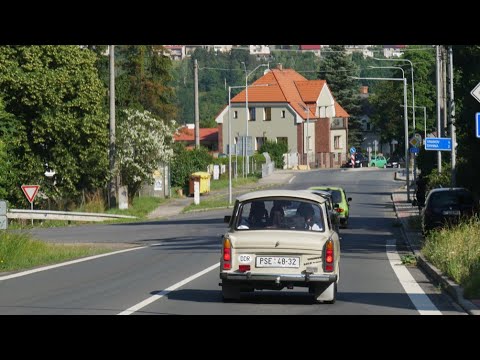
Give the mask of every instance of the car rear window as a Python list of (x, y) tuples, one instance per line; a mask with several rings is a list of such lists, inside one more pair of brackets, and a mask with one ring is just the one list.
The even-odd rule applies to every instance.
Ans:
[(466, 191), (440, 191), (442, 192), (433, 193), (431, 200), (431, 206), (435, 208), (440, 208), (457, 205), (472, 206), (474, 205), (474, 200), (472, 194)]
[(308, 231), (316, 231), (325, 232), (325, 223), (323, 211), (319, 204), (307, 200), (297, 199), (262, 198), (244, 202), (240, 204), (235, 226), (236, 230), (257, 230), (282, 229)]

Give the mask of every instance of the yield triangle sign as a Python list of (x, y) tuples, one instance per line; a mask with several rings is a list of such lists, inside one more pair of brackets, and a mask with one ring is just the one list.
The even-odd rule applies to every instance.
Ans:
[(34, 199), (38, 192), (40, 186), (38, 185), (22, 185), (21, 188), (30, 203), (31, 203), (35, 200)]

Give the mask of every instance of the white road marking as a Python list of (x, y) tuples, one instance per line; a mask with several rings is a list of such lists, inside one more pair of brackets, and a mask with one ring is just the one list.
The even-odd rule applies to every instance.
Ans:
[(0, 281), (6, 280), (27, 275), (60, 267), (82, 262), (91, 260), (107, 256), (114, 255), (126, 252), (143, 249), (149, 246), (141, 246), (143, 247), (138, 247), (121, 250), (93, 256), (83, 258), (74, 260), (52, 265), (42, 267), (34, 269), (8, 275), (2, 276), (0, 277)]
[(288, 182), (290, 184), (296, 177), (297, 176), (293, 176)]
[(217, 263), (175, 284), (146, 299), (143, 301), (118, 314), (119, 315), (129, 315), (158, 300), (169, 293), (194, 280), (199, 277), (219, 267), (220, 263)]
[(420, 315), (443, 315), (431, 301), (407, 269), (402, 263), (401, 259), (396, 249), (396, 243), (395, 239), (388, 239), (386, 245), (387, 256), (394, 271), (401, 284)]

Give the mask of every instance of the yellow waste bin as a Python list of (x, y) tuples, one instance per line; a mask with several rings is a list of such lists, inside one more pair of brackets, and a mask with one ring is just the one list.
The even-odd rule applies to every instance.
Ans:
[(199, 182), (199, 190), (200, 194), (210, 193), (210, 180), (211, 176), (210, 173), (206, 172), (195, 172), (190, 175), (189, 190), (189, 192), (192, 196), (194, 193), (194, 182), (197, 181)]

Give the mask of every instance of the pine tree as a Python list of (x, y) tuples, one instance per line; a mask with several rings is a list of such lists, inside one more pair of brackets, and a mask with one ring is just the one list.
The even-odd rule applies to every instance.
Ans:
[(359, 121), (359, 117), (361, 109), (359, 88), (358, 81), (350, 77), (358, 75), (358, 68), (352, 60), (351, 56), (347, 54), (344, 45), (330, 45), (330, 51), (325, 51), (324, 56), (320, 64), (320, 69), (318, 73), (318, 78), (326, 80), (329, 87), (335, 99), (350, 115), (349, 122), (349, 135), (348, 144), (351, 146), (358, 146), (362, 141), (361, 125)]

